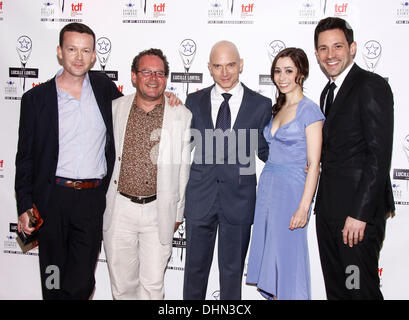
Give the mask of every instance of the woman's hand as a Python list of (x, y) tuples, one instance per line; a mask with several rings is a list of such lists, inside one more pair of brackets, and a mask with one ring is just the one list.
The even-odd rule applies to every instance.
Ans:
[(293, 215), (291, 218), (289, 228), (290, 230), (294, 230), (298, 228), (304, 228), (308, 221), (308, 211), (303, 210), (299, 208)]

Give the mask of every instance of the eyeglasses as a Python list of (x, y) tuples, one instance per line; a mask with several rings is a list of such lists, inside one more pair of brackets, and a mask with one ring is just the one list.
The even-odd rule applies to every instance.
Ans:
[(160, 71), (144, 70), (138, 70), (137, 73), (141, 73), (143, 77), (152, 77), (150, 76), (154, 75), (159, 78), (164, 78), (166, 76), (164, 71)]

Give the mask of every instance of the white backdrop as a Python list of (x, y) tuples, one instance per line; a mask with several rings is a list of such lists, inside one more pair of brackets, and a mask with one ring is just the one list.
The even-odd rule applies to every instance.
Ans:
[[(318, 103), (321, 91), (327, 80), (320, 70), (314, 55), (313, 32), (317, 22), (325, 16), (339, 16), (349, 21), (355, 32), (358, 50), (355, 61), (363, 68), (378, 73), (388, 79), (394, 93), (395, 111), (394, 147), (391, 172), (396, 205), (396, 217), (388, 220), (385, 240), (381, 253), (379, 274), (385, 299), (409, 299), (409, 234), (406, 229), (409, 224), (409, 129), (405, 124), (408, 118), (407, 102), (409, 98), (406, 76), (409, 70), (407, 63), (409, 20), (409, 2), (401, 0), (376, 1), (366, 0), (295, 0), (289, 1), (271, 0), (36, 0), (0, 0), (0, 29), (1, 33), (0, 68), (0, 244), (0, 299), (41, 299), (37, 250), (23, 255), (15, 240), (14, 230), (17, 220), (14, 192), (15, 159), (21, 94), (33, 87), (53, 77), (59, 68), (56, 53), (59, 31), (66, 23), (76, 21), (89, 25), (96, 33), (98, 58), (93, 70), (105, 70), (115, 81), (125, 95), (134, 91), (130, 79), (130, 67), (133, 57), (142, 50), (153, 47), (162, 49), (170, 62), (171, 76), (168, 81), (168, 90), (172, 91), (184, 101), (187, 93), (213, 84), (207, 68), (209, 51), (216, 41), (226, 39), (236, 43), (244, 60), (244, 70), (240, 78), (246, 85), (266, 96), (273, 98), (275, 93), (268, 77), (272, 59), (283, 47), (294, 46), (304, 48), (310, 60), (310, 76), (305, 85), (305, 94)], [(182, 299), (185, 240), (183, 226), (175, 234), (173, 254), (166, 273), (166, 299)], [(315, 217), (311, 216), (309, 227), (309, 240), (313, 299), (326, 299), (315, 234)], [(96, 288), (94, 299), (111, 299), (108, 273), (103, 251), (96, 272)], [(215, 256), (208, 287), (208, 299), (218, 299), (217, 256)], [(255, 288), (243, 284), (243, 299), (261, 299)], [(259, 174), (263, 166), (259, 161), (257, 169)]]

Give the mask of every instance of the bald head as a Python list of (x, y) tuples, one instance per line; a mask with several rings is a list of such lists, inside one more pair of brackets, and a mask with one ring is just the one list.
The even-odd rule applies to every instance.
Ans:
[(243, 59), (240, 58), (239, 52), (235, 44), (229, 41), (224, 40), (216, 43), (212, 48), (210, 54), (208, 67), (211, 74), (215, 82), (226, 92), (230, 90), (236, 86), (239, 81), (239, 75), (242, 71), (243, 65)]
[(210, 58), (209, 56), (210, 61), (219, 55), (224, 54), (230, 54), (233, 58), (233, 56), (238, 60), (240, 60), (240, 55), (238, 50), (235, 44), (231, 42), (226, 40), (222, 40), (213, 45), (213, 46), (210, 53)]

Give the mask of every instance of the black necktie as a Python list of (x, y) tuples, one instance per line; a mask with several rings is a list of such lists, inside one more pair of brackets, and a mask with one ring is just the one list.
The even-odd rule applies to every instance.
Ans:
[(333, 82), (329, 85), (326, 97), (325, 108), (324, 113), (325, 111), (325, 116), (326, 118), (329, 114), (330, 109), (333, 101), (334, 99), (334, 91), (336, 87), (335, 82)]
[(228, 93), (223, 93), (222, 95), (224, 99), (224, 100), (221, 105), (218, 112), (216, 122), (216, 129), (219, 128), (223, 130), (224, 131), (231, 128), (231, 114), (229, 105), (228, 101), (232, 95)]

